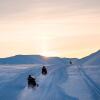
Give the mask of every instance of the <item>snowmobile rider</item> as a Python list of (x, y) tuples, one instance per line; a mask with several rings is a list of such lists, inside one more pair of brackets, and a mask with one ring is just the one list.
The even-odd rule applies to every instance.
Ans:
[(35, 88), (33, 87), (37, 86), (36, 81), (36, 79), (30, 75), (28, 77), (28, 87)]
[(42, 74), (45, 75), (47, 74), (47, 69), (44, 65), (42, 68)]
[(70, 59), (70, 65), (72, 65), (72, 61)]

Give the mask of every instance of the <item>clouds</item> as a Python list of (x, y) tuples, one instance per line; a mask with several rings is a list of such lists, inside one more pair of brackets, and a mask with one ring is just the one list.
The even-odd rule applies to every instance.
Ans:
[(69, 10), (69, 12), (72, 11), (83, 9), (99, 10), (100, 12), (100, 0), (0, 0), (0, 16), (4, 16), (14, 14), (16, 15), (20, 13), (27, 13), (27, 15), (30, 11), (34, 11), (32, 12), (35, 13), (39, 11), (43, 12), (44, 10), (46, 14), (48, 11), (52, 11), (56, 10), (60, 11), (59, 14), (62, 11), (64, 11), (66, 14)]
[(28, 7), (29, 8), (31, 4), (31, 1), (29, 4), (28, 0), (0, 0), (0, 16), (4, 15), (4, 16), (12, 14), (16, 14), (24, 11), (27, 11)]

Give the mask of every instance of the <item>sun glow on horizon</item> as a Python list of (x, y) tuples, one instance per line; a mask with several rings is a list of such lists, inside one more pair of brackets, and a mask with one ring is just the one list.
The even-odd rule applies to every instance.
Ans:
[(57, 52), (53, 51), (44, 51), (39, 54), (46, 57), (54, 57), (59, 55)]

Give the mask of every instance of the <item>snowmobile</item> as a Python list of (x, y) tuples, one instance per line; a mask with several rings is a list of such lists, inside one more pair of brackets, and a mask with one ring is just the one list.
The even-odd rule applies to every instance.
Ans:
[(35, 88), (37, 85), (37, 87), (40, 86), (36, 83), (36, 79), (30, 75), (28, 77), (28, 87), (31, 88)]
[(47, 70), (45, 66), (43, 66), (42, 69), (42, 74), (45, 75), (47, 74)]
[(69, 64), (70, 62), (70, 65), (72, 65), (72, 61), (70, 60)]

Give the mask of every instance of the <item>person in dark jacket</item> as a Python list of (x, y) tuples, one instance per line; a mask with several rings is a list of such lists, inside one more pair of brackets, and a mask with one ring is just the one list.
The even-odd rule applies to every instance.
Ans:
[(44, 65), (42, 68), (42, 74), (45, 75), (47, 74), (47, 69)]
[(36, 79), (30, 75), (28, 77), (28, 87), (31, 88), (29, 87), (34, 88), (36, 85), (37, 87), (36, 80)]
[(72, 61), (70, 59), (70, 65), (72, 65)]

